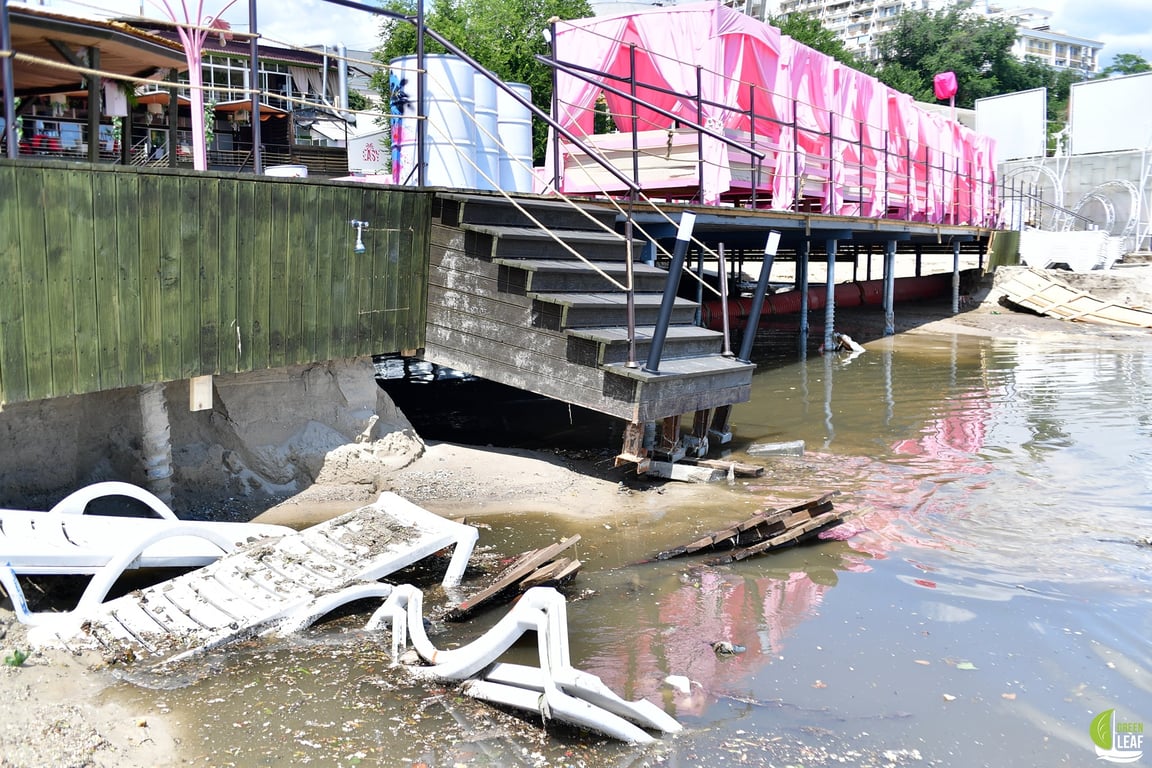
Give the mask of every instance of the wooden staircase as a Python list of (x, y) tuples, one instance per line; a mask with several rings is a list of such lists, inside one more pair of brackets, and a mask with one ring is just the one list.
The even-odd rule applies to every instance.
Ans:
[[(668, 271), (638, 262), (634, 264), (635, 361), (629, 361), (627, 294), (607, 280), (598, 269), (625, 285), (627, 249), (622, 238), (599, 227), (566, 202), (536, 197), (517, 198), (516, 202), (588, 261), (575, 257), (503, 197), (495, 194), (439, 193), (433, 213), (425, 360), (624, 419), (630, 426), (623, 453), (631, 460), (650, 454), (639, 442), (644, 424), (664, 420), (662, 455), (678, 458), (680, 416), (695, 413), (697, 438), (703, 437), (709, 411), (748, 400), (754, 365), (722, 354), (722, 334), (693, 325), (697, 303), (676, 297), (658, 371), (645, 370)], [(616, 210), (588, 202), (581, 208), (616, 232)], [(637, 240), (632, 251), (639, 255), (643, 243)]]

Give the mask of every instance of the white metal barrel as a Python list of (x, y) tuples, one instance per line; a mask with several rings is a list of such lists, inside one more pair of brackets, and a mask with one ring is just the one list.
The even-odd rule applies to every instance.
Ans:
[[(501, 148), (499, 159), (499, 173), (500, 187), (507, 191), (534, 192), (534, 179), (532, 169), (533, 148), (532, 125), (532, 112), (502, 89), (497, 89), (498, 124)], [(508, 85), (527, 101), (531, 103), (531, 89), (527, 84), (509, 83)]]
[[(474, 109), (474, 70), (461, 59), (448, 55), (425, 55), (427, 124), (425, 149), (427, 185), (471, 189), (476, 187), (475, 159), (475, 131), (472, 116)], [(393, 152), (394, 176), (400, 184), (414, 185), (418, 183), (417, 162), (417, 56), (407, 56), (392, 60), (390, 67), (406, 97), (398, 130), (393, 132), (393, 141), (399, 145), (399, 152)]]

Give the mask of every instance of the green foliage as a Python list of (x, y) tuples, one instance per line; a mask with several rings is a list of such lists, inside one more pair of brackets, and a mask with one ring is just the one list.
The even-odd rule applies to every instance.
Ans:
[(19, 667), (23, 665), (28, 658), (28, 654), (18, 649), (13, 649), (13, 652), (5, 657), (4, 662), (6, 666), (15, 667)]
[(894, 28), (876, 38), (879, 55), (878, 79), (923, 101), (935, 101), (933, 82), (935, 74), (947, 71), (955, 72), (959, 86), (955, 101), (958, 107), (972, 108), (976, 99), (1018, 90), (1024, 83), (1033, 72), (1022, 72), (1022, 63), (1010, 53), (1018, 32), (1011, 22), (968, 13), (967, 6), (954, 6), (936, 11), (906, 11), (901, 13)]
[[(526, 83), (532, 90), (533, 102), (547, 113), (551, 109), (552, 75), (549, 67), (534, 60), (536, 55), (548, 55), (551, 49), (544, 35), (550, 18), (574, 19), (593, 16), (588, 0), (432, 0), (425, 8), (425, 25), (446, 38), (506, 82)], [(382, 45), (373, 55), (383, 64), (416, 52), (416, 30), (412, 23), (390, 19), (382, 24)], [(537, 162), (543, 158), (547, 131), (541, 121), (534, 121), (534, 152)], [(415, 18), (416, 6), (412, 0), (391, 0), (386, 7), (410, 17)], [(388, 102), (388, 73), (380, 72), (373, 77), (372, 84)], [(425, 46), (426, 53), (443, 53), (443, 48), (428, 39)]]
[(818, 18), (806, 13), (796, 12), (768, 18), (768, 23), (795, 40), (857, 70), (872, 73), (873, 65), (846, 48), (842, 39), (823, 25)]
[(372, 109), (373, 105), (370, 99), (361, 93), (357, 91), (350, 90), (348, 94), (348, 108), (355, 111), (366, 111)]
[(1139, 55), (1130, 53), (1121, 53), (1114, 56), (1112, 63), (1101, 71), (1100, 77), (1108, 77), (1114, 75), (1128, 75), (1152, 71), (1152, 64)]

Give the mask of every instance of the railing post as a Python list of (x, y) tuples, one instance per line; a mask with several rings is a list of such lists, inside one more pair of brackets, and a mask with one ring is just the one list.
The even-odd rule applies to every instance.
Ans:
[(636, 356), (636, 340), (635, 317), (634, 262), (633, 209), (637, 196), (637, 190), (630, 190), (629, 203), (627, 217), (625, 221), (624, 234), (626, 241), (626, 311), (627, 333), (629, 346), (627, 367), (632, 368), (637, 367)]
[[(259, 80), (257, 22), (257, 0), (249, 0), (249, 41), (250, 75), (251, 79), (250, 88), (252, 104), (251, 116), (253, 151), (253, 172), (257, 175), (261, 174), (263, 169), (261, 127), (260, 123), (261, 103), (261, 85)], [(346, 110), (347, 104), (342, 104)]]
[[(3, 114), (5, 123), (4, 132), (7, 158), (14, 159), (18, 157), (18, 145), (15, 128), (15, 99), (13, 62), (11, 57), (4, 57), (0, 62), (0, 76), (2, 80), (4, 96)], [(8, 0), (0, 0), (0, 48), (7, 50), (12, 50), (9, 14), (8, 9)]]
[(750, 358), (764, 300), (781, 235), (779, 231), (771, 230), (767, 238), (761, 270), (746, 325), (739, 354), (737, 359), (743, 362), (750, 362)]
[[(697, 134), (698, 152), (698, 167), (697, 171), (698, 197), (698, 202), (703, 203), (704, 193), (703, 189), (704, 183), (704, 135), (698, 132)], [(704, 125), (703, 119), (702, 98), (702, 65), (696, 65), (696, 119), (697, 125)]]
[(722, 241), (718, 247), (718, 273), (722, 320), (723, 342), (722, 356), (731, 356), (728, 298), (728, 284), (727, 267), (725, 257), (725, 246)]
[(686, 211), (682, 213), (673, 254), (658, 316), (653, 332), (651, 344), (645, 368), (648, 372), (658, 373), (662, 351), (675, 300), (688, 246), (691, 239), (696, 216), (693, 212)]
[(639, 185), (639, 152), (638, 129), (638, 108), (637, 87), (635, 65), (635, 54), (636, 46), (633, 42), (629, 47), (629, 60), (630, 64), (629, 75), (631, 97), (632, 156), (633, 163), (633, 182)]
[[(559, 70), (556, 64), (558, 60), (556, 36), (556, 21), (552, 20), (550, 24), (550, 41), (552, 66), (550, 67), (552, 84), (551, 109), (553, 120), (560, 122), (558, 95), (558, 78)], [(554, 128), (550, 131), (552, 136), (553, 191), (558, 194), (561, 190), (560, 159), (560, 132)]]
[(427, 177), (426, 169), (427, 157), (426, 147), (427, 135), (427, 88), (425, 46), (425, 5), (424, 0), (417, 0), (416, 40), (417, 74), (417, 185), (425, 188)]
[[(756, 121), (755, 98), (756, 87), (755, 84), (749, 84), (750, 95), (749, 102), (750, 145), (754, 150), (756, 147)], [(751, 200), (750, 204), (753, 209), (757, 209), (757, 199), (758, 189), (762, 172), (762, 161), (757, 161), (754, 171), (750, 171), (752, 184), (751, 196)]]

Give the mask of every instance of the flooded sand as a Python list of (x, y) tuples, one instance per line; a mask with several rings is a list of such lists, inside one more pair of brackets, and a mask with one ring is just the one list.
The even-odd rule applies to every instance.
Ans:
[[(382, 638), (364, 635), (352, 618), (337, 620), (292, 639), (230, 648), (173, 677), (136, 676), (117, 693), (173, 714), (184, 734), (180, 757), (197, 765), (477, 765), (1046, 766), (1099, 764), (1087, 728), (1096, 714), (1111, 708), (1128, 723), (1152, 721), (1152, 462), (1152, 348), (1030, 340), (1001, 341), (964, 336), (903, 335), (870, 343), (862, 356), (773, 360), (760, 367), (751, 402), (735, 409), (733, 459), (769, 463), (765, 477), (712, 487), (690, 504), (665, 504), (653, 490), (635, 513), (600, 508), (588, 520), (540, 510), (483, 514), (480, 546), (509, 555), (579, 532), (584, 569), (570, 589), (569, 623), (573, 661), (627, 698), (644, 697), (660, 703), (685, 725), (685, 733), (643, 749), (518, 719), (392, 670)], [(828, 541), (722, 567), (703, 567), (698, 559), (635, 565), (649, 554), (744, 517), (756, 509), (812, 498), (827, 490), (842, 491), (835, 503), (860, 510), (847, 541)], [(504, 613), (499, 609), (464, 625), (433, 625), (442, 648), (471, 640)], [(804, 439), (804, 456), (754, 460), (742, 452), (751, 443)], [(717, 656), (710, 644), (721, 639), (745, 647), (744, 653)], [(689, 693), (679, 693), (662, 681), (670, 674), (693, 680)], [(513, 653), (531, 660), (532, 646), (518, 646)]]

